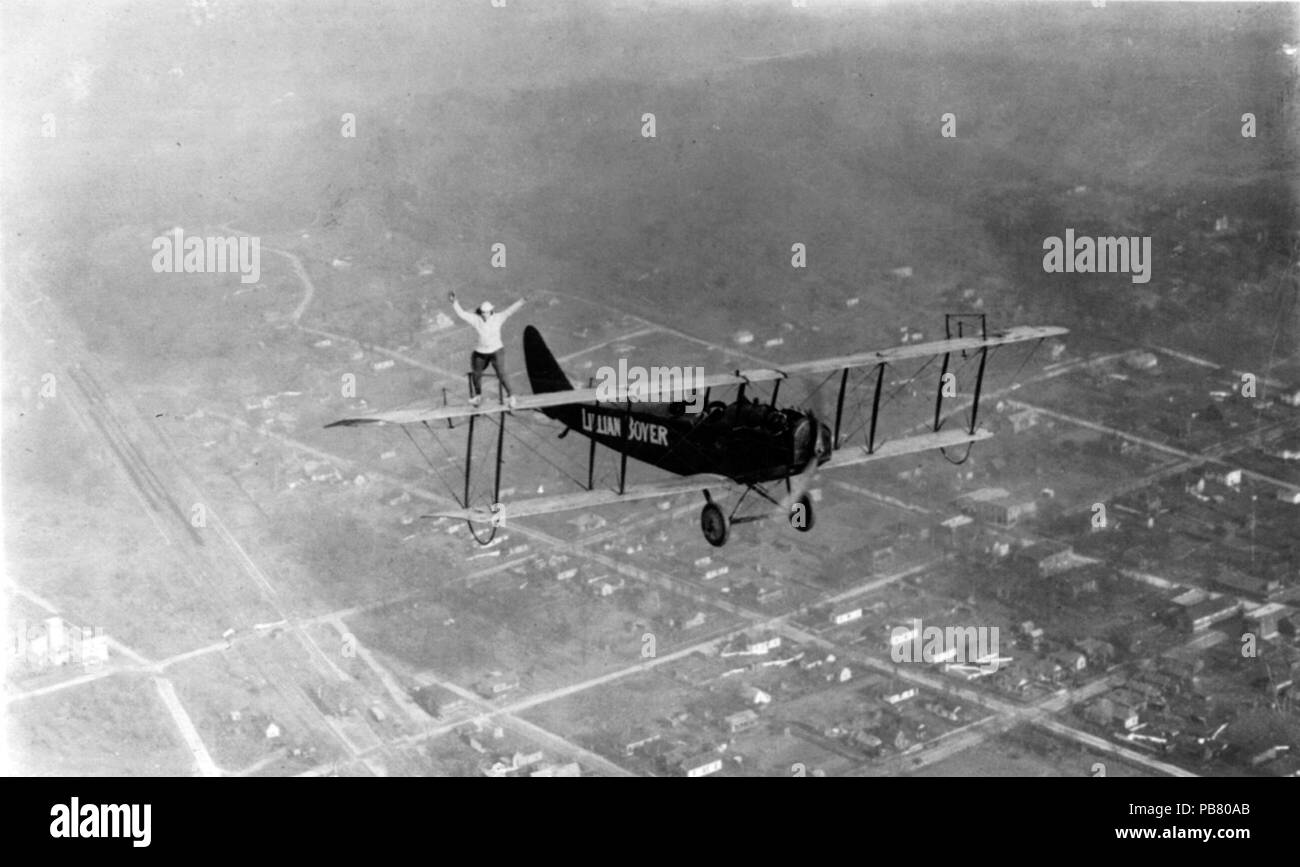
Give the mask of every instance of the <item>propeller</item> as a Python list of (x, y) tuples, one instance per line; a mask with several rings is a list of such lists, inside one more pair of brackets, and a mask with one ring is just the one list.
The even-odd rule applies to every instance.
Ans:
[(811, 424), (813, 440), (813, 454), (799, 473), (790, 479), (790, 490), (782, 499), (778, 508), (778, 515), (788, 519), (795, 504), (801, 501), (811, 487), (818, 473), (821, 460), (827, 450), (821, 435), (821, 424), (815, 412), (810, 408), (806, 412), (806, 417)]

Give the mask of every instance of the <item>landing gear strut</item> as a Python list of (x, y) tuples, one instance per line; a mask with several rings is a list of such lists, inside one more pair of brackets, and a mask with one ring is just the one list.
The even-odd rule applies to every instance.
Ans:
[(706, 503), (701, 513), (701, 528), (706, 541), (714, 547), (721, 547), (726, 543), (729, 531), (728, 520), (722, 509), (713, 500), (706, 489), (705, 493)]

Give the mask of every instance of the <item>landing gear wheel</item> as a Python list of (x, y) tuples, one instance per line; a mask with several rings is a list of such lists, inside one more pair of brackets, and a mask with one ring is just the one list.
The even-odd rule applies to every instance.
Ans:
[(703, 508), (701, 515), (701, 529), (706, 540), (714, 547), (721, 547), (727, 542), (729, 529), (727, 519), (721, 508), (713, 502), (708, 502)]
[(808, 494), (804, 494), (791, 506), (789, 520), (792, 527), (801, 532), (807, 532), (814, 527), (814, 513), (811, 499)]

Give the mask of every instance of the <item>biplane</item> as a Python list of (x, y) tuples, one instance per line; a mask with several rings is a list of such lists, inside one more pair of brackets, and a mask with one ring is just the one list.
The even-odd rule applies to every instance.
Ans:
[[(486, 546), (507, 519), (597, 507), (604, 504), (701, 491), (706, 502), (699, 517), (703, 536), (714, 547), (725, 545), (731, 526), (784, 513), (795, 530), (807, 532), (814, 525), (810, 486), (817, 473), (934, 449), (942, 452), (967, 447), (993, 435), (978, 425), (979, 403), (989, 351), (1010, 344), (1045, 340), (1068, 332), (1060, 327), (1017, 327), (989, 334), (983, 314), (950, 314), (945, 317), (945, 339), (770, 368), (751, 369), (704, 376), (691, 383), (690, 394), (671, 381), (624, 383), (613, 390), (573, 386), (535, 326), (526, 326), (523, 335), (525, 366), (533, 395), (518, 397), (515, 404), (451, 405), (444, 392), (441, 406), (432, 401), (335, 421), (325, 426), (394, 425), (409, 429), (420, 425), (435, 436), (443, 423), (452, 431), (458, 421), (466, 431), (463, 497), (457, 496), (458, 507), (429, 514), (466, 521), (475, 540)], [(535, 411), (561, 424), (560, 438), (573, 432), (589, 439), (586, 487), (567, 494), (500, 503), (506, 418), (511, 415)], [(915, 359), (942, 359), (932, 422), (927, 419), (925, 432), (880, 442), (877, 432), (887, 368)], [(781, 385), (789, 380), (824, 375), (822, 386), (838, 378), (833, 417), (822, 418), (811, 406), (778, 406)], [(950, 363), (955, 356), (977, 364), (968, 422), (944, 430), (943, 400), (956, 395), (948, 385)], [(495, 423), (496, 453), (491, 495), (486, 502), (471, 502), (474, 436), (486, 421)], [(617, 485), (597, 488), (594, 478), (597, 450), (601, 445), (619, 457)], [(846, 399), (866, 401), (870, 391), (870, 411), (861, 424), (861, 442), (845, 433)], [(629, 459), (656, 467), (676, 477), (646, 484), (627, 485)], [(728, 513), (712, 495), (720, 487), (740, 489), (740, 495)], [(768, 504), (760, 514), (740, 514), (750, 494)], [(755, 396), (759, 386), (771, 385), (769, 394)], [(716, 398), (735, 389), (729, 401)], [(850, 390), (851, 374), (861, 380)]]

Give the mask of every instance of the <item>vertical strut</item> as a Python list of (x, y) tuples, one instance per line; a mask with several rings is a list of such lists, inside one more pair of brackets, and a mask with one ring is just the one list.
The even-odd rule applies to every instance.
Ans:
[(980, 360), (974, 394), (974, 398), (972, 409), (970, 428), (969, 432), (973, 435), (976, 429), (978, 411), (987, 354), (989, 347), (985, 346), (980, 349)]
[(883, 383), (883, 375), (887, 364), (882, 363), (877, 366), (877, 380), (874, 392), (873, 402), (868, 441), (868, 454), (874, 453), (874, 444), (877, 425), (877, 421)]
[(938, 433), (940, 426), (940, 417), (941, 413), (943, 396), (944, 378), (947, 374), (950, 358), (950, 353), (945, 353), (939, 380), (939, 384), (936, 396), (933, 430)]
[(621, 496), (625, 491), (626, 471), (630, 438), (631, 402), (629, 399), (626, 404), (622, 427), (623, 443), (620, 466), (619, 493)]
[(500, 497), (500, 487), (503, 459), (503, 451), (504, 429), (507, 413), (502, 412), (498, 414), (498, 427), (497, 448), (496, 467), (493, 494), (493, 505), (499, 503)]
[(596, 451), (597, 442), (594, 436), (589, 438), (590, 445), (589, 452), (588, 487), (589, 492), (593, 489), (594, 483), (594, 459)]
[(476, 415), (470, 414), (469, 421), (466, 455), (464, 489), (464, 501), (462, 505), (468, 510), (469, 506), (473, 439), (476, 417)]
[(846, 366), (842, 372), (836, 405), (836, 411), (833, 434), (833, 448), (838, 449), (843, 407), (846, 391), (847, 378), (849, 370)]

